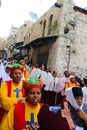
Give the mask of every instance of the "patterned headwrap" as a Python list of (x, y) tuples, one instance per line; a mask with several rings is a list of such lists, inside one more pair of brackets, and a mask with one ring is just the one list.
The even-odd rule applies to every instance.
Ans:
[(25, 60), (21, 60), (23, 59), (19, 60), (19, 64), (21, 62), (25, 62)]
[(20, 59), (19, 64), (24, 63), (25, 63), (25, 60), (21, 60)]
[(17, 63), (12, 65), (9, 66), (9, 67), (11, 70), (12, 73), (14, 70), (21, 70), (23, 73), (23, 66)]
[(26, 91), (33, 88), (40, 88), (41, 90), (42, 84), (42, 80), (41, 79), (33, 78), (28, 78), (30, 79), (26, 79), (24, 82), (24, 86), (25, 90)]

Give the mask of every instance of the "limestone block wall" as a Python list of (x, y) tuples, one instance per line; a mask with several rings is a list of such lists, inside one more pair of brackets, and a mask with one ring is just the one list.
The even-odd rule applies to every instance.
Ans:
[(80, 76), (86, 75), (87, 73), (87, 56), (86, 58), (87, 52), (87, 34), (86, 36), (87, 32), (87, 15), (79, 13), (76, 14), (77, 22), (75, 34), (74, 41), (75, 41), (72, 48), (72, 49), (76, 50), (75, 51), (74, 55), (71, 51), (71, 68), (76, 70), (77, 74), (78, 72)]

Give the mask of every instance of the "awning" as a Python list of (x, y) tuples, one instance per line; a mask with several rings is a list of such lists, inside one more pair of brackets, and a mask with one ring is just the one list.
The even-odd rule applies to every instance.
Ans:
[(74, 6), (74, 10), (78, 11), (82, 13), (87, 14), (87, 8), (81, 8), (77, 6)]
[(17, 42), (19, 43), (14, 43), (14, 48), (18, 48), (23, 45), (24, 42)]
[(47, 45), (47, 44), (54, 43), (58, 37), (59, 36), (47, 36), (49, 37), (44, 37), (38, 38), (32, 41), (23, 47), (26, 48), (27, 48), (31, 46), (34, 48), (35, 48)]

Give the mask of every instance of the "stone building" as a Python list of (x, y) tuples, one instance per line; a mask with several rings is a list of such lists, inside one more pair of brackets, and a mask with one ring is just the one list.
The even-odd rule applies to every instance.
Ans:
[(33, 48), (33, 53), (32, 58), (33, 62), (38, 62), (39, 64), (43, 63), (46, 65), (51, 66), (52, 71), (55, 70), (56, 70), (60, 73), (58, 74), (62, 74), (64, 70), (68, 69), (69, 70), (73, 70), (81, 76), (86, 74), (87, 73), (87, 69), (86, 67), (87, 65), (86, 60), (87, 60), (86, 56), (87, 38), (86, 33), (87, 35), (87, 11), (74, 5), (74, 4), (73, 0), (58, 0), (58, 2), (51, 7), (37, 22), (33, 24), (31, 32), (29, 32), (30, 36), (29, 42), (25, 47), (27, 50), (31, 45)]
[(0, 59), (3, 58), (7, 58), (7, 49), (6, 48), (7, 44), (6, 43), (7, 39), (3, 38), (0, 38)]
[[(52, 71), (55, 70), (57, 70), (60, 75), (63, 74), (64, 70), (71, 70), (75, 71), (81, 76), (85, 75), (87, 72), (87, 56), (86, 58), (87, 50), (87, 10), (76, 6), (75, 5), (73, 0), (58, 0), (40, 19), (28, 28), (24, 24), (21, 28), (22, 32), (18, 33), (20, 32), (18, 32), (15, 38), (15, 43), (19, 43), (23, 42), (22, 46), (18, 48), (21, 50), (22, 57), (24, 57), (24, 59), (31, 60), (32, 60), (33, 64), (34, 62), (38, 62), (39, 65), (43, 63), (47, 66), (47, 65), (50, 66)], [(21, 33), (22, 33), (22, 38), (23, 39), (19, 38)]]

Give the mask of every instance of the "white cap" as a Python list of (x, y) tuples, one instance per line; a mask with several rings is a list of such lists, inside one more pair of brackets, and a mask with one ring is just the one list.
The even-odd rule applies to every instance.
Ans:
[(75, 78), (75, 76), (74, 75), (70, 75), (70, 78)]

